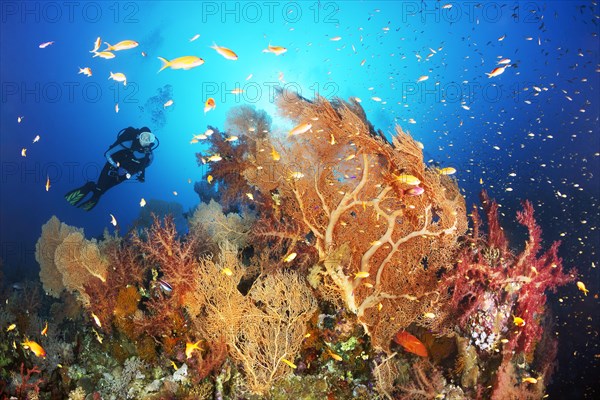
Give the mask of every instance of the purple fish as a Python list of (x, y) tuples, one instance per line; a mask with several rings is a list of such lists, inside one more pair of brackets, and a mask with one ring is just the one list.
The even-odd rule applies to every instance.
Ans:
[(415, 186), (411, 188), (406, 190), (405, 191), (404, 193), (410, 196), (418, 196), (424, 193), (424, 188), (417, 186)]

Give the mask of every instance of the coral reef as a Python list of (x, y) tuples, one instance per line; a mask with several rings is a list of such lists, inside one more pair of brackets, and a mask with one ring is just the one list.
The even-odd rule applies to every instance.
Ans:
[[(35, 249), (46, 298), (37, 283), (24, 283), (22, 292), (10, 294), (0, 313), (0, 394), (19, 398), (278, 399), (290, 398), (425, 399), (541, 399), (555, 367), (557, 345), (545, 293), (573, 280), (576, 272), (564, 273), (556, 242), (542, 253), (540, 228), (536, 223), (531, 204), (526, 201), (516, 218), (530, 234), (523, 250), (517, 253), (506, 238), (497, 214), (498, 206), (483, 193), (481, 198), (487, 219), (487, 231), (475, 207), (472, 213), (473, 229), (467, 232), (466, 207), (455, 180), (424, 163), (421, 149), (408, 133), (398, 127), (390, 141), (372, 127), (357, 101), (306, 99), (283, 90), (276, 101), (281, 114), (297, 126), (286, 135), (272, 129), (268, 114), (247, 106), (232, 109), (223, 132), (212, 126), (209, 152), (196, 156), (208, 177), (196, 187), (208, 189), (204, 200), (187, 219), (188, 228), (178, 226), (175, 216), (145, 211), (134, 228), (124, 237), (106, 234), (101, 240), (88, 240), (81, 229), (70, 227), (53, 217), (44, 225)], [(182, 211), (156, 202), (157, 209)]]

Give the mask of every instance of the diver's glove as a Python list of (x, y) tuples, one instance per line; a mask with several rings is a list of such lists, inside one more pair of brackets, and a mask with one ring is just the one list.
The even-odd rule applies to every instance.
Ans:
[(128, 179), (131, 177), (131, 176), (125, 168), (119, 167), (117, 172), (119, 176), (125, 176), (127, 180)]

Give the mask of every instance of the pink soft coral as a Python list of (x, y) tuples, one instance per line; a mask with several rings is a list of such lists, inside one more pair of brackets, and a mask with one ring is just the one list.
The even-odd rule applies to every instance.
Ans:
[(487, 215), (488, 225), (488, 237), (480, 235), (480, 219), (475, 209), (473, 213), (474, 229), (461, 254), (457, 267), (446, 280), (446, 284), (452, 292), (451, 307), (454, 309), (460, 325), (464, 327), (467, 321), (482, 305), (487, 293), (493, 293), (498, 304), (507, 304), (513, 311), (514, 316), (522, 318), (525, 324), (515, 329), (511, 318), (509, 342), (505, 346), (505, 350), (529, 353), (540, 339), (542, 332), (540, 321), (546, 301), (546, 289), (552, 290), (573, 280), (575, 275), (575, 271), (565, 274), (562, 267), (562, 260), (558, 255), (559, 242), (554, 242), (548, 251), (539, 256), (541, 248), (541, 229), (535, 221), (532, 204), (526, 200), (523, 205), (523, 210), (517, 214), (517, 220), (528, 229), (529, 238), (523, 251), (516, 256), (509, 250), (507, 241), (498, 220), (497, 204), (489, 199), (486, 193), (482, 191), (482, 202)]

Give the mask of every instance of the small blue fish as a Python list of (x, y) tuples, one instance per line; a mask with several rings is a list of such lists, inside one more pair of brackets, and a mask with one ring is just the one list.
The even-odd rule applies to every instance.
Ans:
[(161, 279), (158, 279), (159, 286), (163, 293), (168, 294), (170, 294), (173, 290), (172, 286), (167, 282)]

